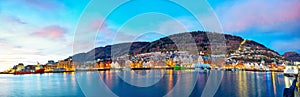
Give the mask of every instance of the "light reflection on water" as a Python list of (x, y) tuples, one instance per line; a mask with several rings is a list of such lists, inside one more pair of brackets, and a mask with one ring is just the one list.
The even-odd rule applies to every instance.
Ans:
[[(28, 75), (10, 75), (0, 74), (0, 97), (7, 96), (44, 96), (42, 95), (51, 96), (85, 96), (76, 82), (76, 75), (82, 73), (88, 79), (85, 79), (86, 83), (90, 85), (94, 84), (94, 80), (98, 80), (102, 79), (106, 83), (108, 88), (110, 89), (116, 94), (120, 96), (138, 96), (151, 97), (158, 96), (162, 96), (168, 93), (175, 86), (179, 76), (177, 76), (183, 73), (180, 71), (167, 70), (161, 80), (159, 80), (157, 84), (149, 87), (139, 87), (128, 84), (121, 79), (117, 76), (117, 72), (123, 72), (121, 71), (109, 71), (91, 72), (69, 73), (30, 74)], [(248, 72), (242, 71), (236, 72), (220, 71), (224, 73), (224, 76), (220, 86), (215, 96), (218, 97), (258, 97), (256, 96), (265, 97), (282, 97), (284, 88), (290, 87), (293, 78), (284, 77), (282, 73), (266, 72)], [(197, 97), (201, 96), (201, 94), (205, 85), (210, 72), (199, 72), (198, 80), (193, 91), (190, 96)], [(132, 77), (129, 79), (135, 80), (146, 81), (152, 78), (146, 75), (150, 72), (141, 70), (139, 71), (130, 72), (130, 75), (138, 74), (136, 76), (127, 76), (125, 72), (123, 77)], [(100, 74), (102, 78), (95, 78), (94, 74)], [(188, 92), (183, 90), (187, 87), (182, 84), (182, 92)], [(193, 70), (188, 72), (194, 72)]]
[(46, 74), (38, 74), (18, 75), (7, 75), (1, 74), (0, 77), (0, 97), (7, 97), (5, 96), (14, 97), (27, 97), (38, 96), (42, 97), (49, 96), (69, 96), (67, 97), (77, 96), (79, 97), (84, 96), (81, 91), (77, 84), (76, 85), (75, 75), (70, 73), (65, 74), (63, 73), (59, 73), (51, 74), (53, 73), (48, 73)]

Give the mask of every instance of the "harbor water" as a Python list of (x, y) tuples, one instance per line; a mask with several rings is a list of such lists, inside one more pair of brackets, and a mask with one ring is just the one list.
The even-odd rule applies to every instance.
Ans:
[[(202, 95), (206, 87), (207, 89), (208, 80), (211, 74), (211, 71), (187, 71), (190, 72), (197, 73), (197, 76), (192, 76), (184, 78), (183, 71), (166, 70), (163, 72), (155, 76), (151, 76), (149, 70), (123, 71), (117, 71), (112, 70), (108, 71), (98, 71), (59, 73), (30, 74), (22, 75), (0, 74), (0, 97), (24, 97), (41, 96), (45, 97), (49, 96), (70, 97), (74, 97), (91, 96), (93, 92), (97, 92), (96, 94), (100, 96), (105, 96), (103, 92), (110, 91), (114, 96), (127, 97), (159, 97), (173, 94), (169, 94), (174, 88), (178, 88), (182, 91), (175, 93), (182, 94), (186, 94), (191, 97), (198, 97)], [(294, 78), (286, 77), (280, 72), (268, 72), (232, 71), (219, 71), (222, 75), (222, 76), (216, 92), (211, 94), (217, 97), (282, 97), (284, 88), (288, 88)], [(183, 84), (178, 82), (181, 80), (194, 80), (196, 84)], [(97, 87), (104, 87), (97, 82), (104, 82), (106, 90), (93, 90)], [(133, 81), (135, 85), (133, 85), (127, 81)], [(136, 74), (138, 76), (128, 76)], [(145, 84), (138, 84), (140, 83), (147, 83)], [(128, 73), (121, 73), (126, 72)]]

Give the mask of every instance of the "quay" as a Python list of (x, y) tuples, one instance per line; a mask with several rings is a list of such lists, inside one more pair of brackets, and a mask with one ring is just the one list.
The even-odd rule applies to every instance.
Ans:
[[(42, 73), (59, 73), (70, 72), (85, 71), (102, 71), (117, 70), (122, 70), (125, 68), (92, 68), (88, 69), (84, 68), (77, 68), (76, 70), (72, 70), (58, 71), (46, 71)], [(145, 67), (141, 68), (129, 68), (127, 69), (134, 70), (149, 70), (153, 69), (151, 70), (161, 69), (174, 70), (174, 67)], [(253, 69), (242, 69), (238, 71), (245, 71), (260, 72), (283, 72), (283, 70), (271, 70), (265, 71), (267, 70)], [(232, 69), (216, 68), (210, 68), (206, 70), (216, 70), (231, 71), (236, 71), (236, 70), (232, 68)], [(193, 70), (196, 68), (192, 67), (185, 67), (185, 70)], [(1, 72), (0, 73), (1, 74), (13, 74), (15, 73)], [(37, 74), (43, 74), (41, 73), (34, 73)]]

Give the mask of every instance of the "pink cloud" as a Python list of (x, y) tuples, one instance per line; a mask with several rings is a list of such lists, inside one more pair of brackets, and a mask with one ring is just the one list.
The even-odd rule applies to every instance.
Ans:
[(99, 30), (99, 33), (103, 34), (110, 37), (114, 36), (114, 30), (109, 27), (107, 22), (105, 22), (105, 19), (101, 18), (97, 18), (93, 19), (88, 25), (89, 30), (88, 28), (88, 30), (92, 32), (95, 32)]
[(104, 19), (100, 18), (95, 18), (97, 19), (93, 19), (89, 24), (89, 28), (92, 30), (98, 30), (102, 23), (102, 26), (106, 26), (105, 22), (104, 24)]
[[(111, 23), (106, 21), (104, 18), (100, 17), (90, 20), (87, 24), (87, 28), (86, 26), (88, 32), (97, 32), (96, 42), (96, 46), (104, 46), (113, 43), (127, 42), (131, 42), (134, 37), (135, 39), (135, 36), (130, 34), (129, 32), (125, 32), (119, 31), (118, 33), (116, 28), (115, 30), (114, 27)], [(117, 39), (114, 39), (115, 38)]]
[(53, 25), (54, 26), (49, 26), (38, 30), (32, 34), (34, 36), (47, 38), (52, 39), (59, 39), (63, 38), (64, 34), (66, 33), (66, 29), (63, 28), (59, 26)]
[[(74, 41), (76, 49), (78, 49), (77, 48), (81, 50), (79, 51), (85, 51), (80, 49), (84, 49), (86, 50), (86, 49), (90, 50), (91, 49), (86, 46), (89, 45), (94, 45), (96, 41), (97, 44), (101, 42), (98, 41), (102, 41), (111, 42), (113, 37), (115, 36), (115, 29), (112, 29), (112, 27), (108, 25), (108, 24), (105, 20), (105, 19), (101, 17), (96, 17), (98, 18), (91, 18), (84, 21), (86, 22), (82, 22), (84, 23), (79, 25), (82, 25), (78, 28), (78, 32), (76, 32), (76, 37), (75, 35)], [(100, 43), (103, 44), (103, 42)], [(94, 40), (95, 39), (97, 40)]]
[(233, 3), (225, 5), (222, 6), (217, 8), (217, 10), (220, 16), (219, 17), (223, 26), (224, 30), (228, 32), (239, 32), (254, 27), (256, 27), (262, 30), (268, 30), (272, 28), (272, 29), (282, 23), (290, 22), (295, 21), (300, 19), (300, 1), (298, 0), (248, 0), (244, 1), (236, 1), (240, 3)]

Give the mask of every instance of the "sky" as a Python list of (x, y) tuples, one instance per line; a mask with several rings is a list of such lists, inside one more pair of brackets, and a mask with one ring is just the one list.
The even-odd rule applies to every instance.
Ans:
[(130, 2), (125, 0), (96, 0), (92, 1), (88, 0), (0, 0), (0, 71), (19, 63), (30, 64), (45, 63), (49, 60), (56, 60), (64, 59), (74, 54), (81, 52), (86, 52), (95, 47), (108, 45), (118, 43), (134, 41), (153, 41), (162, 37), (173, 34), (188, 31), (194, 31), (201, 30), (210, 31), (213, 29), (206, 29), (201, 21), (207, 22), (217, 20), (222, 29), (221, 33), (225, 33), (240, 36), (247, 39), (256, 41), (282, 54), (288, 51), (293, 51), (300, 52), (300, 34), (297, 33), (300, 29), (300, 0), (207, 0), (207, 3), (203, 0), (180, 1), (176, 3), (164, 0), (153, 0), (149, 1), (143, 0), (134, 0)]

